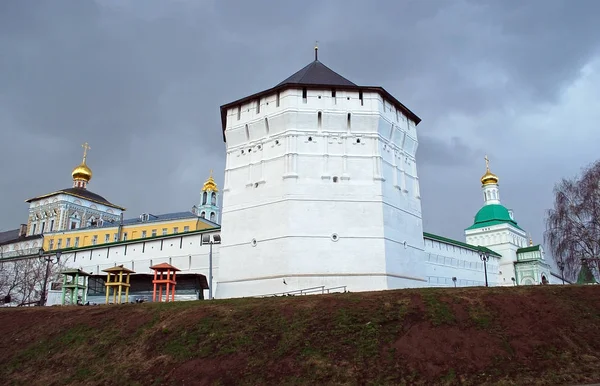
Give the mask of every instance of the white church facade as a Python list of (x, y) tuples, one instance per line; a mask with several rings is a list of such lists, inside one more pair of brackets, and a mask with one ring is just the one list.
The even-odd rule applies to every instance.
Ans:
[[(331, 70), (319, 61), (315, 49), (315, 60), (276, 86), (221, 106), (222, 129), (226, 147), (224, 185), (221, 192), (212, 178), (210, 189), (204, 189), (199, 205), (194, 207), (193, 214), (214, 222), (220, 220), (218, 227), (175, 235), (163, 235), (149, 239), (123, 240), (107, 245), (94, 245), (66, 250), (61, 256), (69, 266), (96, 275), (111, 266), (122, 265), (140, 274), (151, 274), (150, 265), (168, 262), (185, 273), (203, 275), (212, 285), (212, 294), (217, 298), (245, 297), (296, 292), (310, 288), (339, 289), (355, 292), (418, 287), (506, 286), (561, 283), (560, 276), (552, 273), (541, 246), (528, 244), (527, 233), (519, 227), (512, 213), (500, 201), (499, 178), (487, 167), (481, 181), (484, 204), (465, 233), (465, 243), (423, 231), (417, 158), (419, 117), (381, 87), (359, 86)], [(101, 217), (119, 216), (123, 208), (114, 206), (99, 209)], [(58, 226), (68, 227), (69, 212), (63, 216), (57, 211)], [(222, 195), (222, 207), (217, 202), (217, 193)], [(37, 210), (29, 219), (37, 221)]]

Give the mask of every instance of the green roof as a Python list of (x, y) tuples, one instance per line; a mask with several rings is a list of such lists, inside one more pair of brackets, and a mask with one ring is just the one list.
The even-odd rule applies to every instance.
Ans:
[(587, 263), (585, 260), (582, 264), (581, 269), (578, 275), (577, 282), (577, 284), (597, 284), (596, 280)]
[(511, 219), (508, 209), (502, 205), (498, 204), (490, 204), (482, 207), (477, 213), (474, 220), (474, 224), (466, 229), (467, 230), (476, 229), (491, 226), (502, 224), (510, 224), (518, 229), (523, 230), (518, 226), (517, 222)]
[(494, 251), (488, 248), (481, 246), (476, 246), (462, 242), (440, 236), (429, 233), (424, 232), (423, 234), (424, 238), (444, 243), (450, 244), (468, 249), (479, 252), (479, 251), (483, 252), (487, 252), (489, 254), (493, 256), (502, 257), (501, 255)]
[(533, 246), (525, 247), (517, 249), (517, 254), (530, 252), (539, 251), (540, 249), (540, 245), (537, 245)]

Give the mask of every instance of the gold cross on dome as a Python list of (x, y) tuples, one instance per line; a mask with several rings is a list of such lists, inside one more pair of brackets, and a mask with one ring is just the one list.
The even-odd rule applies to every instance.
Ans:
[(487, 155), (486, 154), (484, 158), (486, 162), (486, 170), (489, 170), (489, 159)]
[(82, 146), (84, 150), (83, 158), (83, 162), (85, 163), (87, 156), (87, 151), (91, 149), (91, 148), (86, 141)]

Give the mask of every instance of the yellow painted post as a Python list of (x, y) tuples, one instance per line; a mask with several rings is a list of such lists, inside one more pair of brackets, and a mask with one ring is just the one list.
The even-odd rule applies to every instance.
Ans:
[(129, 290), (130, 286), (130, 275), (131, 274), (127, 273), (127, 277), (126, 282), (127, 280), (126, 295), (126, 302), (128, 303)]
[(111, 288), (109, 284), (110, 282), (110, 273), (107, 273), (107, 281), (105, 285), (106, 287), (106, 299), (105, 304), (109, 304), (110, 288)]

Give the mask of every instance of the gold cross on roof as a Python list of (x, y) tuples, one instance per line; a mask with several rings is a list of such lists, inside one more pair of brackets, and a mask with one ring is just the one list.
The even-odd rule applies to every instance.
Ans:
[(86, 141), (82, 146), (84, 150), (83, 158), (83, 162), (85, 163), (87, 156), (87, 151), (91, 149), (91, 148), (87, 142)]

